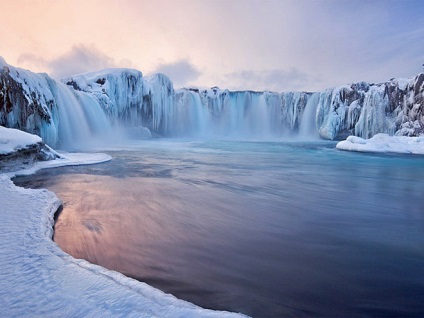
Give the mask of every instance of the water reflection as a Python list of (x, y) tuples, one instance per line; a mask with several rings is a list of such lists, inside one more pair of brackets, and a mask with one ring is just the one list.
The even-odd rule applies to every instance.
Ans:
[(302, 316), (422, 316), (424, 311), (424, 185), (421, 180), (424, 175), (424, 160), (418, 157), (362, 155), (338, 152), (324, 144), (307, 144), (210, 142), (206, 143), (189, 143), (180, 148), (146, 145), (138, 151), (110, 153), (115, 159), (103, 165), (48, 170), (31, 177), (19, 179), (21, 184), (47, 187), (57, 193), (64, 203), (64, 209), (56, 223), (54, 240), (66, 251), (75, 257), (85, 259), (151, 284), (165, 291), (208, 308), (238, 311), (257, 317)]

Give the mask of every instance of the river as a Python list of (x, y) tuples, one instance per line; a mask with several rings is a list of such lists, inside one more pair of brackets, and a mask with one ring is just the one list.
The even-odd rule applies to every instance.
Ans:
[(350, 153), (336, 150), (334, 142), (292, 142), (161, 140), (154, 139), (105, 150), (114, 158), (110, 162), (98, 165), (56, 168), (39, 172), (33, 176), (15, 178), (14, 183), (25, 187), (46, 188), (56, 193), (63, 202), (63, 209), (57, 216), (53, 240), (68, 254), (117, 271), (206, 308), (234, 311), (257, 317), (362, 316), (424, 316), (424, 158), (416, 156)]

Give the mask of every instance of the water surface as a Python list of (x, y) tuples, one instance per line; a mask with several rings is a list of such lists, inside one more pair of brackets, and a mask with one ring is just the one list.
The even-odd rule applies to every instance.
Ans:
[(56, 193), (64, 202), (64, 207), (56, 222), (54, 239), (62, 249), (72, 255), (120, 272), (204, 307), (241, 312), (256, 317), (321, 316), (424, 316), (424, 158), (415, 156), (361, 154), (336, 151), (332, 142), (296, 142), (164, 141), (152, 140), (118, 151), (107, 152), (114, 157), (111, 162), (93, 166), (66, 167), (39, 172), (35, 175), (14, 179), (18, 184), (33, 187), (46, 187)]

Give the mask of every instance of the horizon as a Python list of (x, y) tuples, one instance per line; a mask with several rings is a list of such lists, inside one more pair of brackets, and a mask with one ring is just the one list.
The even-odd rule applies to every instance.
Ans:
[(161, 72), (170, 78), (175, 88), (192, 87), (202, 89), (216, 86), (233, 91), (241, 90), (262, 91), (315, 91), (361, 81), (379, 83), (395, 78), (409, 78), (421, 72), (424, 58), (420, 42), (424, 35), (424, 28), (419, 22), (424, 2), (415, 0), (403, 1), (335, 1), (331, 0), (313, 1), (200, 1), (184, 0), (175, 2), (162, 0), (154, 2), (129, 0), (118, 3), (111, 1), (64, 1), (58, 2), (21, 0), (11, 3), (0, 3), (3, 12), (8, 12), (0, 23), (0, 54), (8, 64), (36, 72), (45, 72), (58, 81), (66, 76), (98, 71), (105, 68), (131, 68), (141, 71), (145, 77)]

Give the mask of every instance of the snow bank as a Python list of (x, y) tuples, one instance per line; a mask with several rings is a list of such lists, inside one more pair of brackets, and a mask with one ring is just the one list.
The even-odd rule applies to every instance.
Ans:
[(26, 133), (22, 131), (15, 129), (11, 129), (0, 126), (0, 154), (5, 155), (21, 150), (27, 149), (35, 144), (42, 143), (42, 139), (38, 136)]
[(424, 136), (417, 137), (395, 136), (390, 136), (386, 134), (378, 134), (369, 139), (365, 139), (354, 136), (350, 136), (344, 141), (339, 142), (336, 146), (337, 149), (350, 151), (369, 152), (375, 152), (384, 153), (388, 152), (395, 153), (403, 153), (420, 154), (424, 155)]
[(57, 159), (62, 157), (58, 153), (46, 145), (42, 139), (38, 136), (23, 132), (19, 130), (7, 128), (0, 126), (0, 172), (7, 172), (21, 170), (26, 168), (31, 164), (38, 161), (44, 161)]
[[(239, 314), (207, 310), (164, 293), (148, 285), (80, 259), (75, 259), (61, 250), (51, 239), (53, 232), (54, 214), (62, 203), (53, 193), (44, 189), (38, 190), (16, 187), (10, 179), (15, 176), (32, 174), (40, 169), (60, 166), (98, 163), (110, 160), (110, 156), (102, 154), (61, 153), (61, 159), (37, 162), (32, 166), (17, 172), (0, 173), (0, 294), (1, 316), (10, 317), (32, 316), (37, 317), (192, 317), (243, 317)], [(42, 142), (41, 138), (10, 129), (0, 131), (3, 152), (9, 151), (35, 143)]]

